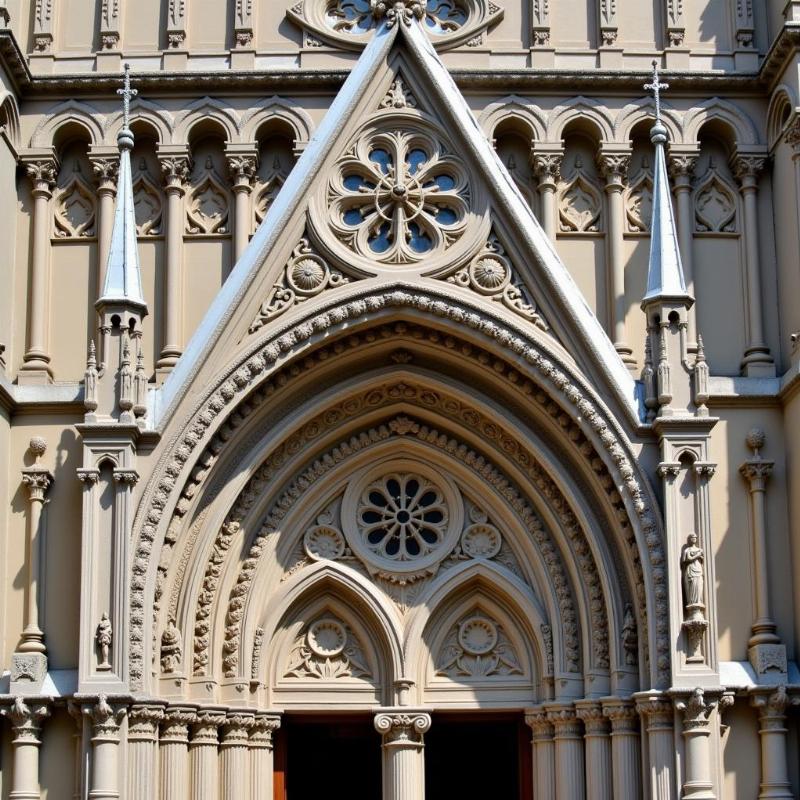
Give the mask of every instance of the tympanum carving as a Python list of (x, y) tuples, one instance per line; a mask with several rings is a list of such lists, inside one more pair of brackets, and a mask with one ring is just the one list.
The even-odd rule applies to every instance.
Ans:
[(284, 677), (289, 678), (325, 680), (344, 678), (372, 679), (372, 673), (361, 644), (350, 626), (333, 616), (325, 616), (304, 627), (297, 638), (289, 655)]
[(435, 661), (437, 675), (456, 679), (469, 678), (477, 679), (497, 676), (522, 675), (523, 671), (516, 651), (501, 625), (480, 611), (475, 611), (455, 624), (447, 635)]

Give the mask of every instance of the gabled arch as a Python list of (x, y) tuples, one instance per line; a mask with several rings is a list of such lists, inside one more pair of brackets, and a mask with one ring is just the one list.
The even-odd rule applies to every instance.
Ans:
[(279, 120), (289, 126), (294, 133), (294, 141), (295, 147), (302, 146), (308, 143), (314, 130), (314, 124), (309, 114), (301, 107), (290, 103), (275, 95), (255, 104), (255, 107), (243, 114), (240, 122), (241, 140), (245, 142), (252, 142), (256, 141), (259, 130), (266, 124), (273, 120)]
[(733, 103), (715, 96), (694, 107), (685, 113), (683, 123), (683, 143), (688, 144), (699, 144), (700, 129), (711, 120), (720, 122), (731, 130), (731, 141), (740, 146), (755, 145), (760, 143), (760, 138), (757, 130), (751, 119), (743, 110)]
[(196, 125), (210, 119), (217, 123), (225, 133), (226, 142), (237, 144), (240, 140), (240, 115), (228, 105), (215, 98), (206, 96), (195, 101), (187, 106), (176, 118), (173, 139), (173, 144), (185, 145), (189, 143), (192, 130)]
[(479, 116), (479, 124), (488, 138), (494, 138), (496, 129), (506, 121), (512, 120), (528, 134), (529, 142), (546, 140), (546, 121), (544, 112), (535, 104), (526, 98), (516, 95), (510, 95), (488, 105)]
[(31, 137), (30, 144), (31, 148), (39, 148), (53, 146), (58, 130), (69, 124), (75, 124), (84, 130), (92, 146), (101, 146), (104, 142), (104, 131), (106, 124), (106, 117), (89, 104), (71, 99), (52, 107), (43, 120), (38, 124)]
[[(626, 105), (617, 115), (614, 121), (614, 137), (615, 141), (626, 144), (630, 141), (633, 128), (640, 122), (644, 120), (655, 120), (655, 104), (652, 98), (648, 97), (639, 99)], [(682, 125), (679, 114), (670, 106), (661, 102), (662, 120), (669, 132), (669, 142), (676, 143), (683, 141)]]
[[(165, 108), (154, 102), (137, 97), (131, 104), (130, 113), (131, 124), (134, 124), (141, 120), (150, 126), (155, 132), (158, 143), (162, 145), (168, 145), (172, 143), (174, 128), (174, 121), (172, 116)], [(122, 126), (122, 112), (111, 115), (106, 119), (104, 129), (106, 144), (115, 144), (117, 135)]]
[(612, 120), (607, 108), (594, 99), (581, 96), (577, 96), (556, 107), (547, 116), (547, 139), (551, 141), (558, 141), (563, 139), (565, 129), (569, 124), (578, 120), (582, 123), (588, 123), (595, 128), (598, 140), (611, 142), (614, 138), (614, 128)]

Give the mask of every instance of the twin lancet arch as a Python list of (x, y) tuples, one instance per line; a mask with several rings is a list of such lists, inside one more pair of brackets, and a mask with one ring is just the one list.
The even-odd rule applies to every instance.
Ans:
[[(425, 293), (396, 290), (342, 302), (250, 347), (184, 423), (143, 496), (132, 593), (130, 676), (143, 687), (159, 679), (185, 697), (204, 701), (245, 699), (254, 705), (279, 708), (314, 701), (308, 685), (333, 688), (343, 703), (460, 702), (517, 707), (550, 699), (592, 696), (667, 684), (669, 662), (660, 532), (649, 487), (634, 466), (634, 451), (599, 399), (539, 331), (527, 335), (485, 317), (472, 326), (467, 308)], [(413, 510), (414, 497), (429, 500), (436, 513), (421, 521), (428, 534), (415, 537), (397, 510)], [(401, 548), (404, 530), (413, 550), (398, 558)], [(395, 502), (390, 526), (383, 512)], [(412, 563), (425, 551), (421, 569)]]

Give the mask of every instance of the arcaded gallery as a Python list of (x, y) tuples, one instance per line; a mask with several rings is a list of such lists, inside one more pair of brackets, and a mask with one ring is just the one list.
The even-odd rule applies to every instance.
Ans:
[(0, 800), (797, 800), (800, 792), (800, 0), (0, 0)]

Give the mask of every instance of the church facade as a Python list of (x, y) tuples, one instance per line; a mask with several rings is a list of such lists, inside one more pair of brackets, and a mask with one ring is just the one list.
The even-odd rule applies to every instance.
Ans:
[(269, 0), (0, 0), (0, 279), (0, 793), (11, 800), (303, 800), (324, 795), (366, 799), (705, 800), (796, 798), (800, 789), (800, 465), (800, 1), (604, 0)]

